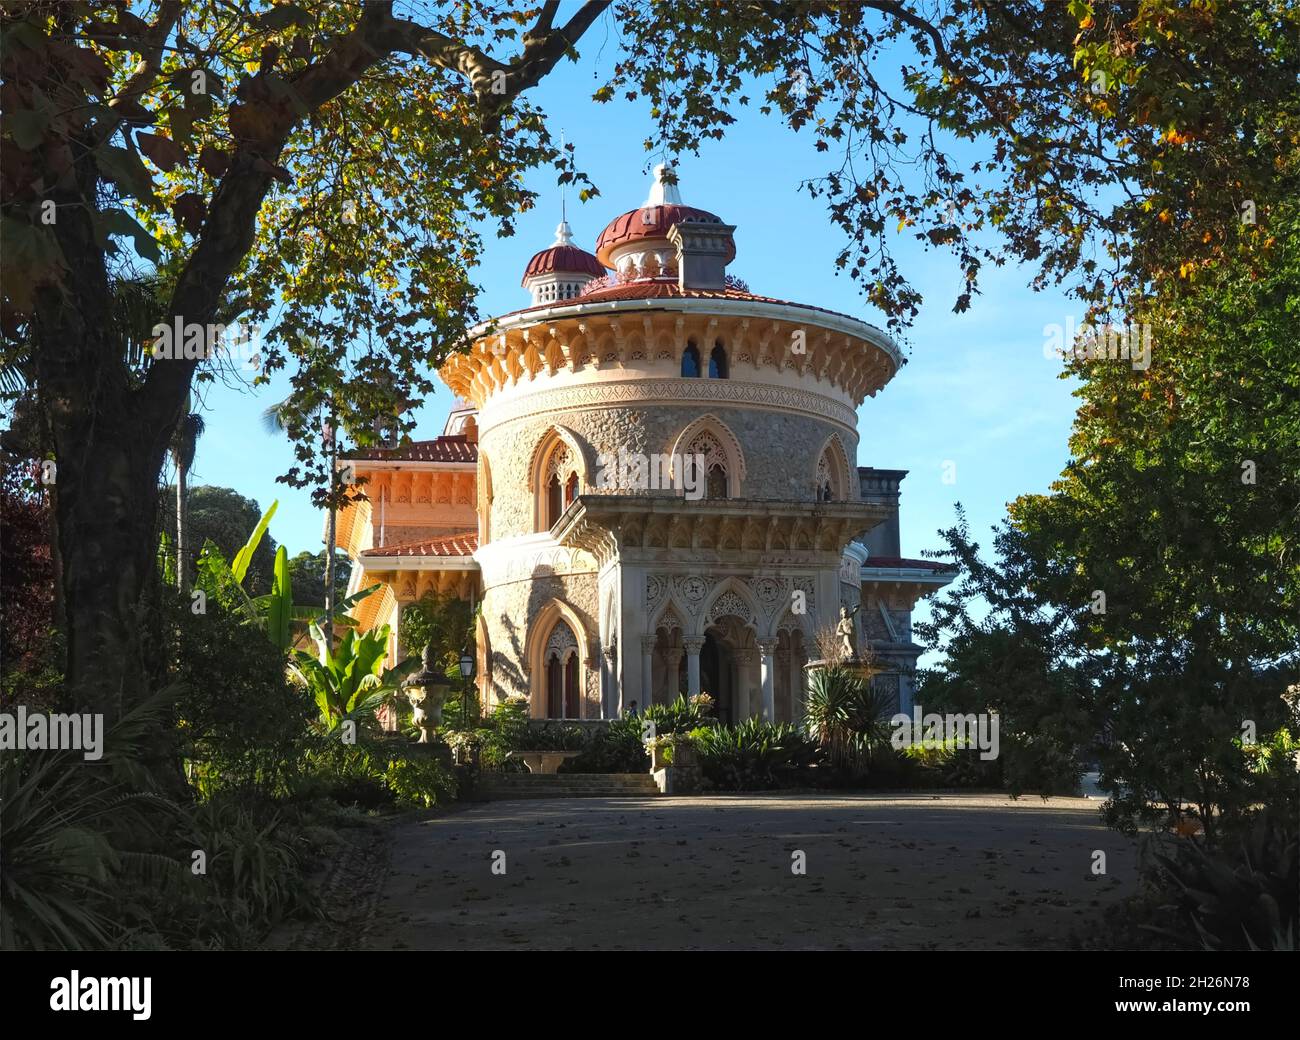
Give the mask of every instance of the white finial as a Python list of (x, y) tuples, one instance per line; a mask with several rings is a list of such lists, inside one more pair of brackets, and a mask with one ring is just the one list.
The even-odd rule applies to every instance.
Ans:
[(644, 204), (645, 207), (665, 205), (683, 205), (677, 183), (670, 184), (664, 183), (664, 174), (668, 167), (664, 164), (658, 164), (654, 169), (654, 179), (649, 196)]
[(556, 237), (552, 247), (572, 245), (572, 235), (570, 227), (566, 220), (562, 220), (556, 229)]

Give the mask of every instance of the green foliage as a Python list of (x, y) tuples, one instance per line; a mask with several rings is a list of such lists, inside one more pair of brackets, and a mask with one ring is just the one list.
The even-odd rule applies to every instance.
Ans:
[(311, 695), (319, 711), (318, 723), (324, 732), (331, 733), (346, 720), (355, 720), (360, 714), (373, 711), (385, 696), (398, 690), (403, 678), (418, 668), (419, 662), (410, 658), (389, 669), (384, 667), (390, 629), (386, 625), (359, 635), (354, 629), (347, 630), (336, 649), (332, 649), (322, 630), (313, 623), (311, 633), (318, 649), (315, 656), (305, 651), (295, 651), (291, 659), (291, 671)]
[(1010, 522), (995, 535), (995, 563), (982, 561), (962, 519), (943, 536), (963, 569), (963, 581), (933, 602), (931, 623), (917, 626), (924, 641), (945, 651), (944, 665), (926, 676), (921, 692), (927, 707), (1002, 713), (1006, 780), (1014, 787), (1063, 785), (1082, 760), (1098, 761), (1112, 824), (1131, 830), (1190, 801), (1210, 839), (1259, 804), (1259, 779), (1239, 738), (1247, 720), (1262, 734), (1297, 725), (1280, 695), (1300, 674), (1300, 357), (1294, 349), (1295, 316), (1300, 304), (1300, 205), (1288, 200), (1271, 211), (1268, 237), (1243, 239), (1238, 248), (1175, 289), (1143, 302), (1137, 314), (1153, 326), (1150, 367), (1075, 360), (1068, 373), (1081, 381), (1069, 465), (1047, 495), (1025, 495), (1010, 506)]
[[(325, 603), (325, 585), (326, 553), (323, 549), (316, 553), (300, 552), (288, 560), (292, 584), (292, 602), (299, 607), (311, 606), (323, 611)], [(345, 598), (351, 574), (351, 561), (343, 551), (336, 549), (334, 562), (335, 602)]]
[(512, 750), (524, 751), (547, 750), (562, 751), (579, 750), (583, 748), (589, 738), (588, 730), (580, 725), (551, 721), (528, 725), (521, 731), (516, 731), (512, 741)]
[[(915, 741), (900, 750), (903, 756), (921, 770), (926, 770), (936, 786), (948, 788), (998, 788), (1002, 786), (1001, 759), (983, 760), (977, 747), (965, 747), (959, 738)], [(916, 786), (925, 786), (925, 777), (914, 772), (912, 776)]]
[(344, 613), (381, 587), (377, 583), (349, 597), (340, 597), (335, 603), (332, 615), (323, 613), (313, 607), (296, 605), (293, 598), (294, 584), (286, 550), (282, 545), (273, 556), (271, 592), (254, 598), (244, 589), (244, 583), (278, 505), (277, 500), (257, 522), (248, 538), (229, 563), (217, 544), (206, 542), (199, 557), (196, 587), (227, 610), (240, 612), (252, 623), (260, 627), (273, 646), (283, 652), (290, 650), (303, 629), (313, 623), (323, 626), (328, 619), (336, 626), (355, 627), (356, 621)]
[(684, 694), (679, 694), (675, 701), (666, 705), (657, 704), (647, 705), (642, 714), (643, 718), (654, 723), (656, 734), (687, 733), (704, 726), (716, 725), (718, 720), (713, 716), (713, 700), (705, 693), (688, 699)]
[(414, 655), (420, 655), (427, 644), (433, 643), (435, 664), (459, 687), (462, 682), (459, 669), (459, 658), (465, 648), (473, 655), (474, 615), (468, 602), (452, 596), (432, 591), (403, 609), (400, 627), (400, 642)]
[(821, 747), (833, 766), (855, 772), (865, 769), (874, 748), (886, 742), (889, 736), (890, 702), (886, 695), (874, 688), (867, 678), (839, 664), (814, 670), (810, 678), (804, 708), (806, 729)]
[[(223, 797), (203, 802), (188, 815), (181, 846), (203, 851), (206, 855), (206, 874), (190, 879), (178, 890), (164, 891), (160, 907), (154, 911), (168, 945), (177, 941), (196, 948), (246, 948), (284, 918), (315, 912), (316, 902), (303, 878), (313, 848), (299, 827), (289, 822), (282, 811), (268, 802)], [(182, 877), (190, 873), (187, 865)]]
[(408, 756), (390, 758), (383, 775), (385, 785), (392, 794), (397, 808), (429, 808), (450, 803), (456, 799), (458, 788), (457, 777), (441, 762), (431, 756)]
[(447, 748), (441, 745), (421, 745), (378, 738), (363, 731), (355, 744), (345, 744), (336, 736), (318, 736), (308, 743), (299, 774), (293, 785), (294, 799), (299, 802), (311, 802), (314, 798), (326, 797), (339, 804), (369, 810), (392, 808), (428, 808), (453, 802), (458, 794), (458, 781), (445, 761)]
[(119, 833), (144, 823), (141, 798), (124, 797), (120, 790), (105, 784), (72, 756), (58, 753), (38, 756), (8, 751), (0, 759), (0, 949), (81, 950), (108, 948), (120, 933), (121, 924), (108, 893), (124, 871), (125, 852)]
[(167, 591), (175, 648), (168, 672), (178, 685), (175, 712), (180, 749), (191, 782), (204, 798), (219, 790), (255, 787), (268, 794), (281, 790), (292, 767), (312, 712), (310, 704), (286, 674), (283, 654), (265, 639), (263, 632), (239, 614), (230, 614), (218, 604), (210, 604), (206, 615), (194, 615), (189, 609), (189, 599)]
[(562, 773), (639, 773), (648, 771), (649, 761), (642, 739), (642, 720), (635, 717), (612, 719), (607, 725), (590, 734), (577, 756), (564, 762), (558, 770)]
[[(283, 917), (312, 911), (314, 903), (302, 875), (317, 846), (306, 838), (301, 818), (288, 819), (265, 799), (243, 793), (186, 807), (106, 781), (102, 769), (91, 769), (71, 756), (7, 754), (0, 763), (0, 948), (74, 950), (247, 948)], [(204, 874), (192, 873), (192, 851), (205, 853)]]
[[(261, 515), (257, 503), (229, 488), (203, 485), (187, 490), (187, 542), (190, 547), (189, 568), (194, 572), (199, 552), (210, 540), (227, 560), (232, 559), (247, 541), (249, 532), (255, 529)], [(268, 534), (255, 547), (249, 562), (243, 584), (251, 595), (262, 595), (270, 590), (274, 577), (274, 560), (278, 545)], [(175, 488), (164, 488), (160, 500), (160, 525), (170, 544), (174, 547), (176, 519), (175, 504)], [(174, 568), (174, 548), (171, 563)]]
[(1179, 928), (1153, 928), (1187, 948), (1210, 950), (1296, 951), (1300, 945), (1300, 849), (1295, 812), (1269, 810), (1258, 815), (1238, 842), (1226, 842), (1224, 849), (1212, 852), (1193, 840), (1182, 840), (1167, 846), (1155, 856), (1160, 868), (1157, 877), (1173, 900)]
[(773, 724), (757, 718), (750, 718), (734, 726), (707, 726), (696, 729), (689, 734), (691, 744), (697, 753), (704, 776), (717, 787), (724, 790), (758, 790), (775, 788), (791, 782), (797, 771), (805, 769), (815, 761), (818, 753), (817, 745), (795, 727), (788, 724)]

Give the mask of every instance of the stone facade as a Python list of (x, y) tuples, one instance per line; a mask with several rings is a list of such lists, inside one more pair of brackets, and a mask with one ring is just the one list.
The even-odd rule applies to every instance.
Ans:
[[(732, 228), (706, 212), (679, 206), (660, 183), (645, 206), (612, 222), (593, 256), (575, 248), (564, 224), (552, 249), (534, 258), (526, 280), (536, 304), (475, 330), (470, 348), (448, 360), (439, 374), (462, 399), (439, 439), (352, 458), (366, 497), (341, 519), (340, 539), (359, 561), (353, 584), (379, 580), (386, 598), (358, 612), (363, 624), (396, 623), (404, 604), (432, 590), (470, 596), (480, 605), (478, 682), (485, 703), (527, 696), (534, 718), (605, 719), (684, 694), (708, 692), (728, 722), (759, 714), (786, 722), (800, 719), (805, 665), (844, 604), (859, 611), (860, 649), (877, 648), (887, 672), (878, 680), (905, 704), (917, 649), (911, 642), (910, 611), (917, 597), (951, 579), (937, 564), (898, 559), (898, 471), (858, 469), (857, 408), (886, 384), (903, 361), (896, 347), (881, 331), (847, 316), (762, 297), (714, 276), (734, 253)], [(709, 286), (690, 284), (691, 271), (711, 271)], [(549, 287), (576, 279), (582, 289), (553, 294)], [(676, 234), (683, 219), (708, 234)], [(707, 246), (710, 257), (694, 263), (690, 250)], [(593, 279), (601, 263), (619, 273)]]

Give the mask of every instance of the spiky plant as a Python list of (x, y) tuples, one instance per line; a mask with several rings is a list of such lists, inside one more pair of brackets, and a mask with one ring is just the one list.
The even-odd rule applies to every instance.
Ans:
[(873, 747), (888, 740), (891, 705), (886, 695), (874, 689), (868, 678), (854, 670), (837, 664), (812, 671), (804, 706), (806, 728), (810, 736), (820, 744), (834, 766), (856, 770), (865, 767)]

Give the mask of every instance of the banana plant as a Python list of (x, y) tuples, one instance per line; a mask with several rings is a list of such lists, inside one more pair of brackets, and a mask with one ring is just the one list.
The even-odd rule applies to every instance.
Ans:
[(337, 730), (343, 722), (378, 706), (385, 696), (399, 689), (402, 679), (421, 665), (418, 659), (408, 658), (391, 669), (383, 668), (390, 631), (387, 625), (362, 633), (350, 628), (335, 649), (318, 624), (314, 623), (309, 628), (318, 652), (294, 651), (290, 672), (312, 693), (320, 714), (319, 724), (327, 734)]
[(297, 634), (305, 624), (323, 625), (327, 617), (336, 625), (355, 627), (358, 622), (344, 613), (382, 586), (376, 584), (336, 602), (332, 614), (312, 606), (294, 605), (287, 550), (283, 545), (278, 548), (275, 558), (272, 591), (266, 595), (250, 598), (242, 585), (255, 552), (278, 506), (278, 499), (264, 513), (247, 541), (231, 562), (227, 562), (217, 546), (208, 539), (200, 556), (198, 587), (230, 609), (242, 611), (252, 623), (261, 628), (276, 647), (286, 653), (293, 647)]

